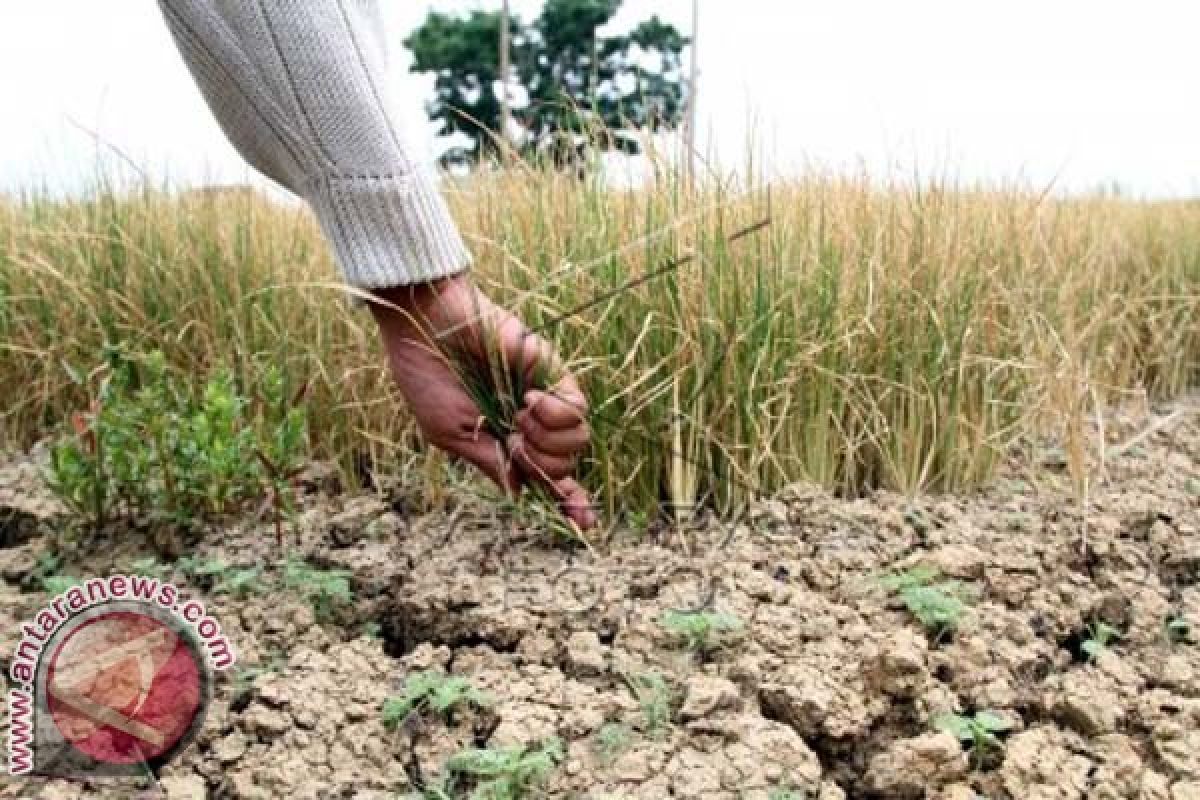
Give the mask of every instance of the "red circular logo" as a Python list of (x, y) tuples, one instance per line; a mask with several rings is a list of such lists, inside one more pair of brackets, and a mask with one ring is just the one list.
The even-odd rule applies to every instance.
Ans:
[(202, 708), (204, 696), (204, 667), (190, 642), (158, 618), (134, 611), (114, 611), (82, 620), (63, 638), (53, 653), (46, 676), (46, 699), (54, 723), (66, 741), (99, 763), (130, 764), (148, 761), (169, 753), (189, 731)]

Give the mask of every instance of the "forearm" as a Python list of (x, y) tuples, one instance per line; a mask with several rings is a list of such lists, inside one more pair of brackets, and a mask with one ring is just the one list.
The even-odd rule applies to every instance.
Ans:
[(413, 162), (404, 143), (399, 117), (391, 107), (386, 82), (387, 45), (375, 0), (160, 0), (160, 6), (185, 60), (218, 121), (235, 147), (254, 167), (306, 199), (319, 220), (348, 282), (363, 288), (391, 287), (425, 282), (463, 271), (470, 259), (432, 175)]

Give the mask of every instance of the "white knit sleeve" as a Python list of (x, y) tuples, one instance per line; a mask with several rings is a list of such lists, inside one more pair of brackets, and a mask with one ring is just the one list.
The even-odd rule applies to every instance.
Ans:
[(251, 165), (307, 200), (332, 246), (348, 283), (365, 288), (380, 288), (428, 281), (463, 271), (471, 261), (432, 173), (410, 159), (386, 81), (387, 41), (376, 0), (158, 0), (165, 19), (192, 74), (226, 135)]

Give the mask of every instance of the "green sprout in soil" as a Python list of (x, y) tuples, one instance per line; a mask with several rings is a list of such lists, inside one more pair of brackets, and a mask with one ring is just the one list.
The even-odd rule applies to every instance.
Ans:
[(402, 725), (411, 714), (431, 712), (445, 718), (456, 708), (469, 706), (483, 709), (491, 704), (491, 699), (461, 676), (449, 676), (439, 670), (426, 670), (407, 676), (403, 693), (385, 700), (382, 709), (383, 723), (388, 730), (393, 730)]
[(672, 715), (672, 701), (674, 694), (664, 677), (658, 672), (651, 671), (642, 673), (623, 673), (622, 676), (639, 706), (642, 713), (646, 734), (652, 736), (657, 736), (669, 726)]
[(1171, 612), (1164, 621), (1164, 633), (1168, 642), (1173, 645), (1195, 644), (1195, 633), (1188, 619), (1178, 612)]
[(992, 753), (1000, 750), (1003, 746), (998, 734), (1011, 730), (1011, 724), (1003, 717), (992, 711), (978, 711), (972, 717), (951, 713), (941, 715), (934, 720), (934, 725), (937, 729), (952, 734), (965, 746), (969, 748), (972, 763), (977, 767), (982, 767), (986, 760)]
[(596, 733), (593, 740), (593, 749), (600, 761), (605, 764), (610, 764), (618, 759), (632, 747), (634, 732), (626, 725), (614, 722), (610, 722), (603, 725)]
[(35, 567), (29, 577), (33, 584), (52, 596), (56, 596), (81, 583), (77, 578), (59, 573), (63, 565), (63, 558), (56, 553), (48, 550), (43, 552), (38, 556)]
[(1121, 638), (1121, 633), (1117, 628), (1102, 620), (1098, 620), (1087, 625), (1086, 629), (1087, 637), (1081, 644), (1081, 648), (1088, 660), (1093, 662), (1097, 660), (1103, 652), (1107, 651), (1114, 642)]
[(74, 577), (65, 575), (57, 575), (47, 577), (42, 580), (42, 584), (44, 591), (53, 596), (59, 595), (80, 584), (80, 580)]
[(351, 574), (345, 570), (329, 570), (321, 569), (293, 556), (289, 556), (284, 564), (284, 587), (298, 591), (310, 604), (318, 620), (323, 621), (331, 618), (336, 608), (351, 601), (352, 597), (349, 579)]
[(726, 635), (741, 630), (743, 626), (742, 621), (735, 615), (723, 612), (667, 610), (659, 621), (662, 627), (680, 639), (688, 650), (701, 654), (706, 654), (724, 644)]
[(450, 757), (445, 764), (440, 784), (423, 788), (416, 796), (422, 800), (520, 800), (540, 796), (538, 792), (553, 771), (566, 758), (564, 743), (555, 736), (537, 744), (494, 749), (466, 749)]
[(940, 573), (934, 568), (918, 566), (906, 571), (885, 577), (880, 581), (884, 587), (898, 595), (908, 611), (937, 642), (958, 629), (968, 610), (969, 590), (959, 581), (939, 581)]
[(134, 574), (142, 576), (155, 578), (161, 580), (166, 579), (171, 573), (171, 567), (160, 562), (155, 558), (151, 556), (134, 560), (130, 565), (130, 569)]
[[(237, 567), (229, 565), (219, 558), (202, 558), (194, 556), (185, 556), (176, 561), (176, 567), (190, 579), (196, 580), (202, 587), (209, 587), (214, 593), (232, 595), (238, 597), (265, 592), (266, 586), (261, 579), (262, 567)], [(155, 564), (153, 559), (144, 560)]]
[(221, 574), (213, 590), (216, 594), (227, 594), (237, 597), (243, 597), (250, 594), (260, 594), (265, 592), (267, 588), (261, 578), (262, 571), (261, 567), (231, 567)]

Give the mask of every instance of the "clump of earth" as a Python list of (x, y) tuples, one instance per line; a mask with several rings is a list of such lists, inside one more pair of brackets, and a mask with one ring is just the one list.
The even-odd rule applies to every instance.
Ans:
[[(430, 785), (458, 751), (562, 741), (564, 757), (533, 796), (552, 798), (810, 799), (873, 798), (964, 800), (1200, 800), (1200, 449), (1200, 413), (1180, 407), (1109, 414), (1085, 499), (1080, 497), (1051, 442), (1014, 454), (989, 487), (963, 496), (907, 496), (886, 492), (843, 500), (815, 486), (793, 485), (732, 523), (701, 514), (687, 524), (609, 529), (585, 546), (568, 546), (475, 500), (417, 515), (403, 488), (344, 495), (314, 465), (285, 547), (314, 565), (349, 572), (353, 601), (323, 610), (283, 587), (232, 595), (212, 586), (192, 585), (239, 653), (237, 668), (218, 674), (204, 729), (184, 754), (132, 785), (11, 779), (0, 796), (52, 798), (396, 798)], [(0, 661), (6, 673), (23, 621), (49, 598), (33, 580), (42, 553), (61, 545), (64, 517), (41, 483), (38, 451), (8, 459), (0, 471)], [(465, 677), (491, 700), (486, 705), (386, 726), (380, 708), (414, 674), (431, 669)], [(931, 570), (969, 590), (968, 610), (952, 631), (935, 634), (922, 627), (880, 578), (916, 569)], [(262, 566), (265, 587), (283, 558), (269, 520), (249, 519), (201, 537), (192, 554), (238, 567)], [(128, 529), (63, 549), (62, 573), (88, 577), (125, 570), (156, 552), (146, 535)], [(664, 614), (697, 609), (740, 621), (706, 648), (690, 649), (663, 624)], [(983, 759), (935, 720), (988, 712), (1005, 723)], [(1115, 633), (1101, 646), (1090, 645), (1101, 622)]]

